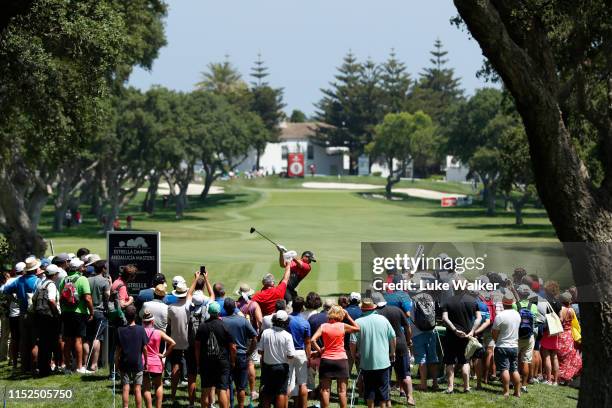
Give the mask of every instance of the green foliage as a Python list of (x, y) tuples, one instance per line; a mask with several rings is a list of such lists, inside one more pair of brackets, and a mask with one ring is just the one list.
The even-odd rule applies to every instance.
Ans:
[(291, 114), (289, 118), (289, 121), (293, 123), (301, 123), (306, 121), (307, 119), (305, 113), (300, 110), (296, 109), (294, 109)]
[(387, 114), (382, 122), (375, 127), (375, 136), (373, 141), (368, 145), (366, 150), (372, 157), (382, 159), (388, 166), (390, 173), (388, 177), (387, 193), (389, 197), (391, 190), (391, 185), (398, 182), (400, 178), (406, 171), (408, 163), (416, 157), (425, 157), (433, 151), (433, 136), (435, 128), (430, 117), (421, 111), (412, 114), (405, 112)]
[(397, 59), (395, 51), (391, 50), (389, 57), (382, 65), (381, 74), (381, 81), (383, 108), (386, 113), (396, 113), (405, 109), (409, 94), (412, 81), (406, 69), (406, 65)]
[(259, 168), (259, 160), (261, 155), (265, 149), (267, 143), (277, 141), (280, 130), (278, 125), (284, 116), (283, 109), (285, 105), (283, 102), (283, 88), (273, 88), (264, 80), (268, 75), (268, 69), (265, 65), (259, 53), (258, 58), (251, 70), (251, 77), (255, 78), (251, 83), (251, 105), (249, 110), (257, 114), (262, 121), (267, 131), (267, 135), (259, 135), (254, 138), (254, 142), (252, 146), (256, 150), (257, 156), (256, 168)]
[(430, 52), (432, 56), (430, 60), (431, 66), (424, 69), (419, 78), (414, 84), (411, 91), (410, 97), (407, 103), (407, 110), (414, 111), (420, 109), (432, 117), (435, 122), (444, 128), (448, 125), (452, 111), (454, 105), (463, 99), (463, 91), (460, 84), (460, 79), (455, 77), (454, 70), (447, 67), (448, 59), (444, 58), (447, 54), (443, 49), (442, 41), (438, 38), (434, 44), (434, 49)]
[(349, 51), (340, 67), (330, 88), (322, 90), (324, 97), (316, 104), (317, 110), (316, 119), (334, 127), (321, 129), (321, 136), (325, 142), (333, 146), (345, 146), (349, 148), (352, 158), (351, 167), (354, 171), (356, 164), (356, 158), (363, 152), (365, 147), (372, 139), (374, 126), (382, 120), (382, 112), (380, 108), (380, 92), (379, 88), (380, 74), (380, 69), (373, 61), (369, 60), (362, 64), (358, 62), (354, 54)]

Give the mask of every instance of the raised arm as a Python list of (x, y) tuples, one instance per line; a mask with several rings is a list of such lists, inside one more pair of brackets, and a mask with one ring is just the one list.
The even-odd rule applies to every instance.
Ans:
[(186, 299), (186, 303), (190, 303), (194, 290), (195, 292), (195, 287), (200, 276), (200, 274), (199, 270), (198, 270), (194, 272), (194, 278), (190, 287), (187, 294)]
[(344, 323), (344, 328), (346, 333), (352, 333), (360, 331), (360, 327), (359, 326), (353, 319), (348, 312), (344, 311), (345, 313), (345, 317), (348, 321), (348, 323)]
[(287, 283), (289, 279), (291, 270), (290, 271), (291, 261), (289, 260), (284, 263), (285, 271), (284, 269), (284, 274), (282, 279), (281, 282)]
[(205, 281), (205, 285), (208, 293), (211, 300), (215, 300), (215, 297), (213, 289), (211, 284), (208, 278), (208, 271), (206, 271), (203, 276)]

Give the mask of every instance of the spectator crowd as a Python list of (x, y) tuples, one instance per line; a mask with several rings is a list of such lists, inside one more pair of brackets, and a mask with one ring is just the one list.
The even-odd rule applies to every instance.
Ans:
[[(580, 317), (575, 287), (561, 293), (558, 282), (544, 280), (518, 267), (509, 277), (502, 273), (491, 272), (476, 279), (486, 283), (498, 283), (496, 291), (397, 291), (354, 293), (326, 300), (313, 291), (301, 297), (296, 289), (316, 261), (312, 252), (306, 251), (300, 256), (279, 246), (279, 261), (284, 273), (278, 281), (273, 274), (265, 274), (258, 292), (242, 282), (234, 294), (227, 293), (223, 283), (211, 281), (213, 274), (201, 267), (189, 281), (178, 275), (168, 282), (162, 273), (153, 277), (151, 287), (132, 294), (130, 289), (138, 271), (135, 265), (123, 265), (114, 280), (109, 276), (107, 262), (83, 247), (75, 254), (61, 253), (49, 258), (28, 257), (5, 274), (1, 288), (3, 309), (0, 324), (0, 360), (9, 361), (14, 370), (39, 377), (73, 373), (87, 375), (97, 372), (101, 363), (109, 364), (110, 380), (120, 382), (124, 408), (133, 394), (136, 406), (161, 407), (165, 397), (175, 402), (178, 387), (187, 387), (189, 406), (212, 407), (246, 406), (258, 401), (261, 406), (307, 408), (310, 400), (317, 400), (322, 408), (328, 407), (334, 392), (341, 408), (361, 400), (369, 406), (390, 406), (390, 392), (395, 386), (406, 405), (416, 405), (412, 374), (417, 391), (459, 392), (454, 377), (461, 376), (461, 392), (467, 393), (486, 384), (499, 384), (500, 393), (507, 397), (529, 392), (531, 384), (566, 385), (579, 381), (582, 366), (580, 348)], [(398, 283), (405, 278), (416, 282), (463, 280), (463, 276), (451, 270), (407, 272), (389, 269), (387, 281)]]

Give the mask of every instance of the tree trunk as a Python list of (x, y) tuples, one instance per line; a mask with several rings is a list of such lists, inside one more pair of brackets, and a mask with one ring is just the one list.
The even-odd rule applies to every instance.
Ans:
[(204, 187), (200, 197), (201, 200), (205, 200), (209, 194), (210, 188), (212, 185), (215, 179), (214, 175), (210, 175), (207, 173), (204, 180)]
[(27, 256), (34, 255), (40, 258), (45, 255), (47, 245), (42, 236), (37, 232), (36, 228), (20, 228), (13, 231), (7, 237), (14, 247), (17, 259), (25, 259)]
[[(548, 37), (550, 29), (542, 24), (546, 19), (534, 12), (526, 13), (530, 30), (525, 30), (516, 16), (520, 2), (494, 1), (454, 0), (460, 15), (465, 22), (471, 34), (478, 42), (485, 56), (502, 79), (505, 86), (512, 95), (525, 126), (538, 195), (546, 209), (559, 239), (563, 242), (612, 242), (612, 169), (606, 161), (606, 176), (600, 187), (594, 186), (584, 164), (571, 139), (581, 135), (571, 135), (563, 119), (565, 114), (585, 115), (585, 108), (578, 108), (573, 112), (564, 112), (559, 97), (561, 89), (555, 53)], [(590, 288), (598, 293), (598, 297), (580, 300), (583, 335), (583, 369), (578, 408), (612, 407), (612, 253), (608, 249), (592, 256), (591, 268), (585, 268), (573, 263), (572, 270), (580, 298), (585, 280), (590, 282)], [(599, 134), (601, 146), (606, 158), (611, 157), (609, 143), (612, 132), (612, 122), (608, 113), (607, 131)]]
[(152, 175), (149, 181), (149, 185), (146, 194), (145, 199), (142, 205), (142, 210), (150, 214), (154, 214), (155, 206), (156, 199), (159, 183), (161, 176), (157, 174)]
[(517, 200), (512, 201), (514, 209), (515, 217), (515, 224), (518, 225), (522, 225), (524, 224), (522, 214), (522, 212), (524, 204), (521, 203)]
[(64, 217), (66, 210), (65, 208), (61, 207), (57, 207), (54, 209), (53, 230), (55, 232), (60, 232), (63, 230), (64, 222)]
[(493, 183), (491, 183), (489, 179), (484, 177), (480, 177), (483, 184), (483, 200), (485, 205), (486, 211), (486, 216), (494, 216), (496, 207), (495, 187)]
[(183, 217), (184, 213), (184, 209), (186, 208), (187, 204), (187, 188), (183, 188), (181, 187), (178, 194), (175, 198), (176, 217), (177, 219), (181, 219)]

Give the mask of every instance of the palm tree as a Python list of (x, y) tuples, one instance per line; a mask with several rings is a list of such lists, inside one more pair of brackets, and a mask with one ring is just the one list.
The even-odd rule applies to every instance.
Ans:
[(202, 80), (196, 84), (197, 89), (209, 91), (219, 94), (228, 94), (242, 88), (246, 85), (237, 69), (228, 61), (216, 63), (210, 63), (206, 66), (209, 70), (202, 72)]

